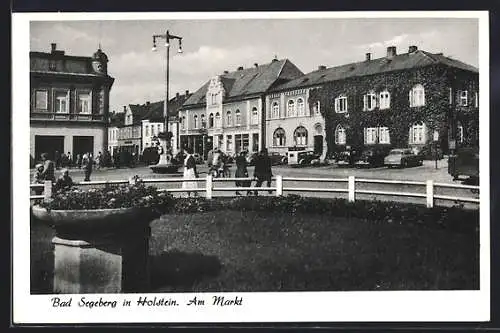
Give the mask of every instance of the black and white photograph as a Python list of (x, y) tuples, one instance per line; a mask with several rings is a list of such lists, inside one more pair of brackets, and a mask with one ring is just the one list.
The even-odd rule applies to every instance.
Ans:
[(24, 323), (405, 321), (485, 321), (489, 319), (489, 157), (488, 12), (343, 12), (83, 13), (14, 13), (13, 19), (13, 115), (13, 173), (19, 184), (14, 190), (13, 257), (14, 320)]

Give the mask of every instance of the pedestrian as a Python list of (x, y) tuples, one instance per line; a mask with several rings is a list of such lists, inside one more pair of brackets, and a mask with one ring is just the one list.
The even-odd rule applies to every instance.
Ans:
[(59, 152), (60, 151), (55, 151), (54, 155), (55, 167), (57, 169), (59, 169), (61, 166), (61, 156)]
[[(246, 152), (242, 151), (236, 158), (236, 168), (235, 177), (238, 178), (248, 178), (248, 173), (246, 156)], [(251, 185), (251, 181), (247, 180), (237, 180), (236, 182), (236, 186), (239, 187), (250, 187)], [(247, 189), (247, 195), (251, 195), (251, 191)], [(241, 195), (240, 191), (236, 191), (236, 195)]]
[(184, 179), (182, 186), (183, 189), (187, 190), (188, 197), (190, 197), (192, 192), (195, 197), (198, 195), (196, 191), (189, 191), (197, 188), (197, 181), (188, 181), (199, 177), (197, 172), (195, 160), (193, 154), (193, 149), (190, 147), (185, 148), (186, 156), (184, 160), (184, 171), (183, 175)]
[(70, 152), (67, 153), (68, 166), (70, 169), (73, 165), (73, 161), (72, 156)]
[[(271, 164), (272, 166), (271, 160), (268, 155), (267, 149), (263, 148), (256, 158), (255, 163), (254, 176), (256, 179), (256, 187), (261, 187), (262, 183), (266, 180), (267, 187), (271, 187), (272, 173)], [(255, 190), (254, 194), (257, 196), (259, 191)], [(271, 194), (272, 190), (267, 191)]]
[[(35, 165), (35, 170), (32, 182), (34, 184), (43, 184), (44, 182), (42, 177), (43, 167), (44, 169), (43, 164), (40, 163)], [(34, 194), (37, 195), (41, 195), (43, 192), (43, 188), (41, 188), (35, 187), (37, 188), (33, 188)]]
[(81, 154), (77, 154), (76, 158), (76, 162), (75, 163), (77, 168), (80, 169), (81, 169), (82, 165), (82, 156)]
[(65, 190), (69, 190), (74, 184), (72, 179), (69, 175), (69, 169), (65, 168), (61, 170), (61, 175), (57, 180), (54, 186), (54, 191)]
[(55, 171), (55, 163), (51, 160), (49, 159), (48, 154), (49, 153), (42, 153), (41, 156), (42, 161), (43, 165), (43, 169), (41, 173), (40, 174), (40, 179), (44, 181), (51, 180), (49, 181), (55, 182), (55, 177), (54, 173)]
[(87, 154), (84, 154), (82, 161), (85, 176), (84, 181), (90, 181), (90, 176), (92, 172), (93, 161), (91, 157), (91, 154), (85, 153)]
[(95, 160), (96, 164), (96, 168), (97, 170), (101, 168), (103, 160), (103, 157), (101, 152), (99, 151), (98, 155), (97, 155)]

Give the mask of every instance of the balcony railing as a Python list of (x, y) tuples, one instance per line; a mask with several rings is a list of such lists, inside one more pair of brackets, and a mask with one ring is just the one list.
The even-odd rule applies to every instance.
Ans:
[(60, 113), (38, 112), (31, 112), (30, 119), (43, 120), (67, 121), (99, 121), (101, 122), (105, 120), (104, 115), (100, 114), (86, 114), (64, 113)]

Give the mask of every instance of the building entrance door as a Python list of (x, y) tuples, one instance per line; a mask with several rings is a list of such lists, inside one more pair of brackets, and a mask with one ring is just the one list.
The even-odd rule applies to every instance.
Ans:
[(35, 135), (35, 154), (34, 158), (36, 162), (41, 160), (40, 155), (43, 153), (48, 153), (50, 159), (55, 160), (55, 152), (58, 152), (60, 154), (64, 152), (64, 136), (43, 136)]
[(321, 135), (318, 135), (314, 136), (314, 152), (318, 154), (322, 154), (323, 152), (323, 136)]
[(77, 156), (77, 154), (78, 154), (82, 155), (86, 153), (90, 153), (94, 154), (94, 137), (92, 136), (74, 136), (73, 139), (73, 153), (72, 151), (73, 156)]

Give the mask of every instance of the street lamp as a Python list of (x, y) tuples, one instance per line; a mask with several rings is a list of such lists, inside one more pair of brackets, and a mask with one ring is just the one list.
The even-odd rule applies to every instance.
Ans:
[[(157, 49), (157, 44), (156, 46), (157, 39), (161, 39), (165, 40), (166, 53), (166, 57), (165, 59), (166, 63), (165, 78), (165, 91), (164, 114), (164, 127), (166, 136), (164, 137), (168, 138), (168, 113), (169, 91), (169, 60), (170, 40), (177, 39), (179, 44), (178, 53), (182, 53), (182, 37), (173, 35), (167, 30), (165, 34), (153, 35), (153, 45), (152, 50), (154, 53)], [(166, 150), (167, 152), (170, 145), (170, 140), (166, 139)]]

